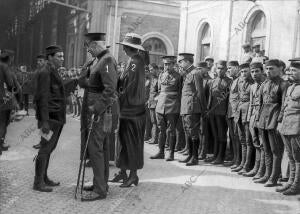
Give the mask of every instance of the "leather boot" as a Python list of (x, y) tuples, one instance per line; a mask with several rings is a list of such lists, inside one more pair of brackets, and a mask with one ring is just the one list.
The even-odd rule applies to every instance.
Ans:
[(46, 167), (45, 168), (44, 181), (47, 186), (53, 186), (51, 187), (55, 186), (59, 186), (60, 184), (60, 182), (55, 182), (48, 178), (47, 173), (48, 168), (49, 164), (50, 156), (49, 154), (47, 157)]
[(10, 146), (8, 144), (6, 147), (4, 140), (4, 138), (2, 138), (1, 137), (0, 142), (1, 151), (7, 151)]
[(35, 168), (35, 175), (33, 187), (34, 190), (42, 192), (52, 192), (52, 189), (47, 187), (46, 186), (44, 180), (45, 169), (47, 162), (47, 155), (39, 154), (36, 159)]
[(232, 170), (238, 168), (240, 166), (241, 162), (241, 153), (242, 155), (241, 145), (238, 138), (236, 138), (236, 160), (233, 166), (230, 167)]
[(258, 149), (256, 149), (255, 158), (255, 164), (252, 170), (248, 172), (243, 174), (243, 176), (248, 177), (252, 177), (256, 175), (259, 169), (260, 161), (260, 150)]
[(282, 193), (285, 195), (295, 195), (300, 194), (300, 163), (298, 162), (299, 163), (295, 163), (295, 177), (292, 185), (287, 190)]
[(159, 152), (155, 155), (150, 157), (150, 159), (164, 159), (165, 157), (164, 153), (165, 145), (165, 140), (161, 138), (163, 138), (160, 134), (159, 139), (158, 145), (159, 147)]
[(265, 156), (264, 151), (261, 147), (260, 152), (260, 161), (259, 168), (256, 174), (253, 178), (253, 180), (256, 180), (264, 176), (265, 170)]
[(193, 156), (186, 164), (186, 166), (189, 166), (198, 165), (198, 151), (200, 142), (199, 139), (193, 139), (192, 142), (192, 146)]
[(188, 144), (188, 150), (189, 154), (188, 154), (187, 158), (184, 159), (179, 161), (181, 163), (185, 163), (189, 162), (193, 155), (193, 143), (191, 139), (189, 137), (187, 142)]
[(222, 164), (224, 161), (225, 156), (226, 144), (228, 142), (224, 141), (220, 141), (218, 152), (218, 154), (217, 158), (211, 163), (216, 165), (218, 164)]
[(254, 181), (254, 183), (266, 183), (270, 177), (272, 172), (272, 154), (269, 154), (265, 153), (265, 172), (264, 176)]
[(251, 145), (247, 145), (246, 148), (247, 148), (246, 153), (246, 160), (242, 170), (239, 172), (237, 173), (241, 175), (248, 172), (250, 169), (251, 157), (252, 159), (253, 146)]
[(173, 161), (174, 159), (174, 153), (176, 142), (176, 136), (174, 135), (175, 136), (171, 136), (169, 137), (170, 141), (170, 146), (169, 157), (165, 160), (168, 161)]
[(201, 160), (205, 160), (207, 156), (207, 143), (205, 135), (200, 136), (202, 137), (202, 141), (201, 143), (202, 145), (200, 150), (199, 157), (198, 159)]
[(246, 145), (242, 144), (244, 145), (241, 145), (242, 153), (242, 157), (240, 165), (238, 167), (231, 170), (233, 172), (238, 172), (242, 170), (246, 161), (247, 148)]
[(279, 153), (278, 155), (275, 155), (277, 156), (273, 158), (272, 167), (272, 172), (270, 177), (268, 181), (264, 186), (267, 187), (272, 187), (277, 186), (277, 183), (281, 173), (281, 163), (282, 157)]
[(295, 162), (292, 163), (290, 160), (289, 165), (289, 179), (287, 183), (281, 187), (276, 188), (276, 190), (274, 191), (279, 192), (283, 192), (289, 189), (292, 185), (294, 181), (295, 177), (295, 173), (296, 169)]
[(135, 170), (131, 170), (130, 173), (129, 177), (124, 183), (119, 186), (122, 188), (126, 188), (131, 187), (132, 183), (133, 184), (136, 186), (138, 185), (139, 179), (137, 175), (137, 171)]

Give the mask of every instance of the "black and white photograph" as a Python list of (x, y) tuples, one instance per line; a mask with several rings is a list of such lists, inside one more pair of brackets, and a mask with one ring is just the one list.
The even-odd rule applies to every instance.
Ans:
[(300, 0), (0, 0), (0, 214), (300, 214)]

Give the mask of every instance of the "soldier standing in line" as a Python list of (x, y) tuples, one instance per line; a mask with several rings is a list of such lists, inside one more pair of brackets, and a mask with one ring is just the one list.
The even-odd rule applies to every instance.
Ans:
[(227, 62), (223, 60), (217, 61), (217, 73), (218, 77), (211, 81), (209, 98), (208, 105), (208, 110), (210, 115), (210, 119), (212, 130), (214, 137), (213, 157), (205, 159), (206, 162), (212, 162), (212, 164), (221, 164), (224, 162), (227, 140), (227, 128), (226, 117), (228, 104), (228, 100), (230, 87), (232, 80), (226, 76), (227, 68)]
[(229, 135), (231, 144), (233, 151), (233, 159), (228, 165), (228, 166), (232, 166), (231, 168), (233, 169), (239, 166), (241, 160), (240, 153), (240, 146), (236, 127), (236, 123), (234, 122), (234, 118), (237, 112), (237, 110), (239, 99), (238, 88), (239, 74), (239, 65), (237, 61), (229, 61), (227, 65), (229, 74), (233, 81), (230, 87), (230, 91), (229, 98), (227, 114), (227, 123), (229, 131)]
[[(105, 33), (89, 33), (84, 36), (86, 37), (85, 46), (91, 55), (96, 58), (95, 63), (90, 68), (90, 74), (88, 80), (86, 77), (87, 91), (87, 108), (88, 106), (87, 117), (88, 127), (92, 125), (88, 145), (88, 151), (94, 176), (93, 181), (93, 185), (91, 186), (84, 187), (84, 190), (88, 191), (92, 191), (92, 193), (89, 197), (81, 199), (84, 201), (91, 201), (105, 199), (108, 191), (109, 163), (109, 149), (108, 140), (112, 127), (108, 127), (112, 124), (112, 118), (108, 116), (111, 115), (113, 102), (116, 98), (117, 78), (117, 65), (116, 61), (106, 48), (105, 41)], [(92, 124), (92, 115), (94, 115), (95, 120)]]
[(300, 58), (291, 59), (290, 71), (291, 75), (290, 77), (293, 81), (292, 85), (288, 87), (286, 95), (284, 99), (283, 105), (281, 109), (281, 113), (279, 119), (280, 124), (278, 125), (278, 129), (282, 136), (283, 141), (289, 158), (290, 174), (288, 182), (284, 185), (276, 189), (277, 192), (281, 192), (285, 195), (293, 195), (300, 194)]
[(240, 165), (236, 168), (231, 171), (240, 172), (237, 174), (242, 174), (248, 172), (250, 169), (251, 161), (253, 150), (249, 128), (249, 122), (247, 122), (247, 115), (249, 107), (250, 101), (250, 89), (253, 82), (250, 71), (250, 67), (249, 63), (244, 63), (239, 66), (240, 76), (238, 82), (238, 92), (239, 100), (234, 120), (237, 125), (238, 131), (239, 140), (241, 145), (241, 153), (242, 151), (241, 161)]
[(282, 140), (279, 134), (276, 129), (278, 124), (278, 118), (280, 111), (285, 92), (288, 86), (287, 80), (286, 82), (280, 77), (281, 73), (280, 67), (280, 63), (278, 59), (273, 59), (266, 61), (265, 69), (266, 68), (267, 79), (262, 85), (260, 91), (260, 113), (258, 117), (258, 127), (261, 131), (261, 137), (264, 149), (265, 155), (265, 162), (266, 168), (265, 175), (261, 178), (254, 181), (256, 183), (266, 183), (264, 187), (272, 187), (277, 185), (277, 182), (281, 172), (281, 163), (284, 147)]
[(156, 115), (159, 131), (159, 139), (158, 137), (159, 145), (159, 151), (156, 155), (149, 157), (152, 159), (164, 159), (165, 155), (164, 154), (166, 139), (168, 139), (170, 147), (170, 151), (169, 156), (166, 161), (174, 161), (174, 154), (176, 139), (176, 129), (177, 121), (179, 117), (182, 79), (179, 73), (174, 70), (174, 68), (176, 57), (174, 56), (163, 56), (164, 72), (159, 75), (158, 82), (158, 90), (159, 94), (157, 98), (158, 101), (156, 107)]
[(7, 130), (7, 127), (10, 121), (10, 115), (12, 106), (10, 104), (9, 100), (5, 100), (7, 99), (11, 99), (11, 97), (7, 96), (7, 92), (11, 92), (13, 89), (13, 82), (10, 74), (8, 68), (7, 63), (9, 60), (9, 55), (3, 52), (0, 56), (0, 156), (2, 153), (2, 151), (7, 151), (8, 147), (4, 147), (4, 141)]
[[(199, 155), (199, 160), (203, 160), (206, 159), (207, 153), (207, 148), (209, 140), (211, 136), (209, 133), (211, 132), (211, 127), (209, 121), (208, 115), (202, 114), (201, 113), (201, 118), (199, 138), (200, 138)], [(208, 74), (209, 69), (207, 63), (203, 61), (197, 64), (197, 69), (199, 69), (202, 77), (203, 79), (203, 88), (206, 102), (209, 98), (209, 86), (211, 79), (211, 78)]]
[(207, 109), (206, 100), (203, 84), (203, 79), (200, 72), (197, 68), (193, 66), (194, 61), (193, 57), (194, 55), (190, 53), (180, 53), (178, 57), (178, 61), (179, 65), (185, 72), (185, 76), (183, 81), (181, 101), (181, 106), (180, 113), (182, 116), (183, 125), (185, 133), (187, 136), (187, 142), (189, 145), (189, 156), (180, 162), (186, 163), (187, 166), (198, 165), (198, 153), (200, 142), (199, 138), (199, 134), (201, 118), (201, 114), (205, 113)]
[(150, 92), (149, 98), (148, 101), (148, 106), (150, 113), (150, 119), (152, 124), (151, 139), (146, 143), (153, 144), (157, 144), (158, 142), (158, 130), (156, 116), (155, 110), (157, 102), (156, 96), (158, 95), (158, 66), (154, 63), (153, 63), (149, 65), (149, 70), (151, 75)]
[(254, 62), (250, 64), (251, 76), (254, 81), (254, 85), (251, 85), (250, 92), (250, 104), (247, 116), (247, 121), (249, 124), (249, 128), (252, 140), (253, 145), (255, 149), (255, 163), (253, 169), (247, 173), (242, 174), (247, 177), (252, 177), (254, 176), (253, 180), (259, 179), (260, 178), (264, 175), (265, 169), (264, 152), (263, 148), (262, 143), (260, 140), (259, 131), (257, 127), (257, 118), (259, 111), (259, 101), (260, 103), (259, 97), (260, 99), (259, 94), (260, 88), (265, 79), (265, 78), (263, 74), (263, 64), (259, 62)]

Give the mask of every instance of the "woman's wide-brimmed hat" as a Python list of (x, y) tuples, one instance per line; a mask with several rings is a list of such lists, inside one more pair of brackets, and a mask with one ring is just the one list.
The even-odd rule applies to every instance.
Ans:
[(125, 36), (124, 40), (121, 42), (115, 43), (118, 44), (128, 46), (139, 50), (143, 50), (143, 51), (145, 50), (142, 45), (142, 41), (141, 36), (135, 33), (127, 33)]

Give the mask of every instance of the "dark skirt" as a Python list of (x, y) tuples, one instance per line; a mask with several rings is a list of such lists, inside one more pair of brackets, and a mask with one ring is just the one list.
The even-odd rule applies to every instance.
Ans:
[(142, 169), (144, 164), (144, 143), (145, 121), (145, 114), (137, 117), (131, 118), (120, 118), (119, 129), (119, 139), (117, 148), (118, 148), (117, 156), (116, 161), (116, 166), (121, 169), (132, 170)]

